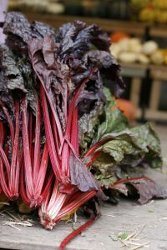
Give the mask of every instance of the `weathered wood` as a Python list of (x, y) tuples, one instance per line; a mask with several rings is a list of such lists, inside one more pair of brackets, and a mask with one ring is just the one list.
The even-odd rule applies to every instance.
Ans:
[(150, 65), (150, 73), (152, 78), (157, 80), (166, 81), (167, 81), (167, 66), (161, 65)]
[(133, 77), (135, 78), (132, 78), (131, 88), (130, 99), (137, 109), (138, 105), (139, 107), (140, 92), (142, 81), (142, 79), (137, 77)]
[[(120, 240), (115, 241), (111, 238), (117, 238), (119, 233), (128, 232), (129, 235), (144, 227), (141, 231), (137, 238), (140, 238), (139, 243), (149, 242), (150, 249), (165, 249), (167, 242), (166, 240), (167, 224), (165, 220), (166, 216), (167, 206), (166, 200), (159, 200), (144, 206), (139, 206), (135, 203), (130, 201), (125, 201), (121, 200), (118, 206), (114, 206), (105, 204), (101, 209), (102, 215), (83, 235), (78, 237), (70, 243), (67, 249), (72, 250), (85, 250), (89, 249), (94, 250), (101, 250), (122, 249)], [(53, 231), (47, 231), (40, 227), (37, 223), (32, 227), (15, 226), (21, 230), (4, 225), (9, 218), (5, 216), (4, 217), (0, 216), (0, 249), (41, 250), (58, 250), (58, 247), (61, 241), (68, 233), (72, 231), (72, 224), (63, 223), (59, 224)], [(163, 185), (167, 185), (167, 175), (162, 176), (160, 173), (151, 170), (146, 174)], [(80, 217), (78, 221), (81, 221)], [(76, 226), (79, 226), (78, 222)]]
[(136, 63), (132, 64), (128, 64), (120, 63), (121, 67), (121, 72), (122, 76), (131, 77), (137, 77), (144, 78), (146, 74), (146, 70), (148, 69), (147, 65), (138, 64)]
[(130, 64), (121, 64), (122, 68), (121, 72), (122, 76), (131, 77), (132, 79), (132, 84), (130, 96), (130, 99), (132, 102), (138, 109), (136, 116), (138, 118), (142, 117), (141, 116), (141, 110), (139, 110), (139, 105), (138, 107), (139, 101), (139, 97), (142, 79), (145, 77), (147, 69), (148, 70), (150, 70), (150, 75), (153, 80), (152, 84), (150, 100), (149, 106), (149, 110), (146, 110), (145, 114), (145, 118), (148, 119), (156, 120), (167, 121), (167, 111), (161, 111), (158, 109), (159, 107), (160, 98), (161, 84), (165, 84), (167, 80), (167, 67), (163, 65), (150, 65)]
[(146, 110), (146, 115), (147, 119), (151, 119), (159, 121), (167, 121), (167, 111), (152, 110), (150, 109), (151, 110)]
[[(163, 111), (157, 110), (146, 109), (145, 112), (145, 116), (147, 120), (163, 121), (167, 121), (167, 111)], [(140, 118), (141, 116), (141, 109), (138, 108), (137, 111), (136, 118)]]
[(153, 80), (152, 85), (151, 93), (150, 102), (150, 109), (153, 111), (159, 110), (158, 109), (160, 97), (160, 91), (161, 85), (161, 81), (157, 80)]

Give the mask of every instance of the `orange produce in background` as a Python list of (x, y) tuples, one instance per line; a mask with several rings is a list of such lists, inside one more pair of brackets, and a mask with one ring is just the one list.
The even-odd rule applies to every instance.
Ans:
[(121, 32), (115, 32), (111, 34), (111, 41), (112, 43), (116, 43), (123, 39), (128, 38), (129, 38), (129, 35), (127, 33)]
[(136, 110), (132, 102), (127, 100), (121, 99), (116, 99), (115, 102), (116, 100), (116, 105), (124, 114), (130, 122), (134, 121), (136, 117)]

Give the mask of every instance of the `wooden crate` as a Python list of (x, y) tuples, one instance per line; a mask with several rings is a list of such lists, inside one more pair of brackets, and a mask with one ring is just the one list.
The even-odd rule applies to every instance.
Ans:
[(139, 107), (139, 100), (142, 81), (146, 76), (146, 72), (149, 71), (149, 76), (153, 79), (152, 84), (151, 92), (150, 95), (149, 108), (145, 110), (145, 118), (149, 120), (158, 120), (167, 121), (167, 111), (161, 111), (157, 108), (159, 108), (160, 97), (161, 85), (167, 83), (167, 67), (165, 66), (149, 65), (148, 66), (136, 64), (122, 64), (122, 76), (131, 77), (132, 79), (132, 86), (130, 95), (130, 99), (135, 106), (137, 110), (137, 118), (140, 118), (141, 116), (142, 111)]

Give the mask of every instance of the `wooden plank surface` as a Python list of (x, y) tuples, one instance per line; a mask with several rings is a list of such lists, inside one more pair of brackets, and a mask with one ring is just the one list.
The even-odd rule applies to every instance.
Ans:
[[(115, 238), (121, 233), (126, 232), (130, 235), (136, 231), (141, 231), (140, 235), (138, 235), (139, 240), (135, 243), (142, 244), (148, 241), (149, 250), (165, 249), (167, 242), (166, 238), (167, 224), (164, 218), (166, 218), (167, 204), (166, 200), (158, 200), (143, 206), (138, 205), (134, 202), (130, 201), (121, 200), (119, 204), (115, 206), (104, 204), (101, 210), (102, 216), (81, 236), (79, 236), (68, 245), (67, 250), (112, 250), (122, 250), (122, 243), (118, 240), (114, 241), (111, 237)], [(3, 224), (10, 218), (0, 216), (0, 247), (3, 249), (37, 250), (57, 250), (62, 239), (70, 232), (72, 232), (72, 226), (69, 224), (63, 224), (59, 225), (52, 231), (47, 231), (37, 225), (30, 228), (27, 227), (17, 226), (20, 230), (7, 226)], [(160, 183), (167, 183), (167, 176), (162, 178), (161, 174), (157, 173)], [(157, 175), (155, 178), (155, 170), (148, 174), (153, 178), (157, 180)], [(127, 249), (132, 249), (133, 245)], [(81, 223), (81, 218), (78, 219)]]

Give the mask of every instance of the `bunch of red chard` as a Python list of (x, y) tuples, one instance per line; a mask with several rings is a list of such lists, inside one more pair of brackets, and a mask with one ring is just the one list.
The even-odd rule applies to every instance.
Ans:
[(115, 89), (121, 89), (123, 84), (118, 74), (119, 67), (108, 51), (109, 43), (108, 37), (96, 25), (88, 26), (83, 22), (77, 21), (72, 24), (66, 24), (57, 31), (39, 22), (29, 23), (23, 15), (12, 12), (7, 14), (3, 27), (4, 32), (7, 36), (5, 45), (1, 45), (0, 50), (1, 62), (1, 83), (0, 87), (1, 101), (1, 117), (0, 152), (1, 156), (0, 177), (1, 188), (7, 197), (12, 200), (16, 199), (21, 196), (22, 200), (30, 207), (39, 207), (41, 222), (46, 228), (52, 228), (54, 224), (67, 214), (72, 213), (84, 203), (96, 195), (99, 186), (81, 155), (79, 141), (78, 121), (83, 112), (89, 112), (97, 102), (105, 103), (102, 75), (106, 70), (106, 75), (113, 83)]
[[(151, 164), (155, 160), (158, 166), (161, 164), (159, 142), (152, 129), (147, 124), (143, 129), (148, 132), (144, 134), (143, 141), (138, 139), (142, 132), (130, 129), (121, 111), (117, 110), (112, 111), (111, 95), (103, 88), (106, 82), (110, 84), (112, 93), (116, 96), (120, 94), (125, 87), (119, 74), (119, 66), (115, 60), (109, 52), (109, 37), (95, 25), (88, 26), (81, 21), (65, 24), (56, 31), (47, 25), (39, 22), (34, 22), (30, 24), (22, 14), (14, 12), (8, 12), (2, 29), (6, 35), (6, 43), (0, 46), (0, 191), (10, 200), (22, 199), (25, 204), (31, 208), (39, 208), (39, 214), (42, 225), (51, 230), (55, 224), (64, 217), (73, 213), (84, 204), (96, 196), (108, 199), (112, 194), (112, 190), (127, 193), (126, 183), (132, 184), (145, 199), (143, 203), (154, 197), (166, 197), (166, 193), (157, 188), (156, 184), (147, 178), (139, 178), (138, 186), (135, 179), (125, 179), (121, 182), (116, 182), (124, 176), (118, 177), (117, 169), (124, 171), (132, 164), (134, 168), (139, 165)], [(148, 192), (144, 192), (151, 184), (150, 197), (146, 197)], [(109, 181), (107, 186), (105, 180)], [(132, 159), (133, 164), (128, 160)], [(147, 140), (147, 145), (143, 143)]]

